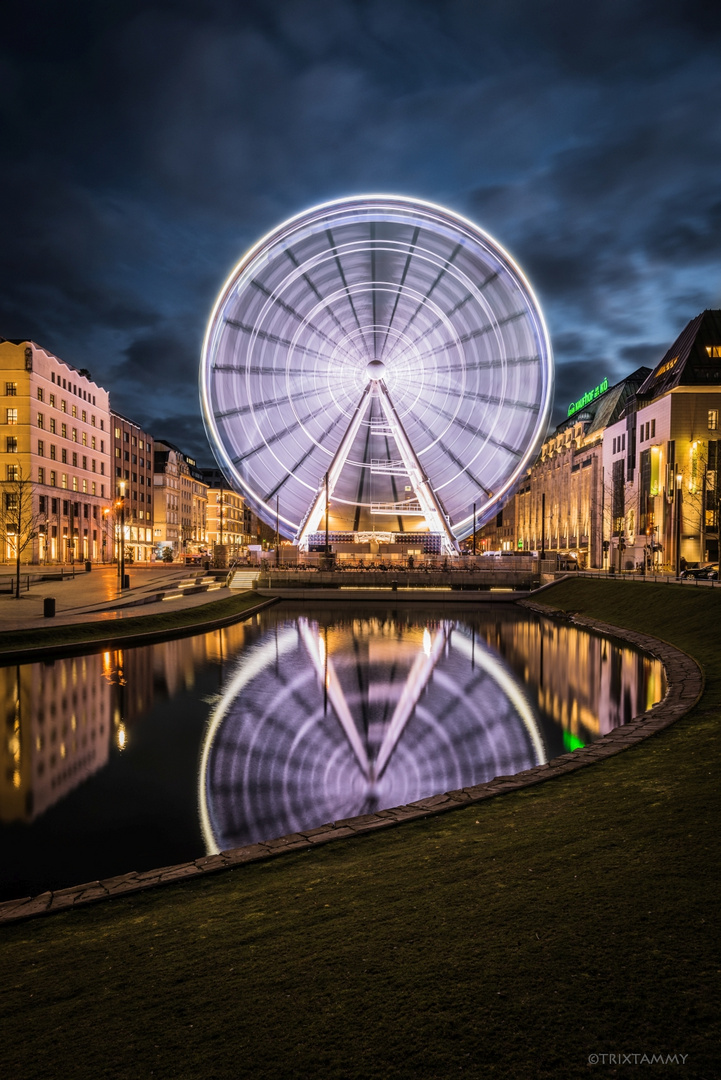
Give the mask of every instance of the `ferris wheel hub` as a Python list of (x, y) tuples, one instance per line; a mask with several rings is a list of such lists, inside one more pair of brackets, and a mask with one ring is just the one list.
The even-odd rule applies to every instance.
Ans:
[(369, 362), (366, 367), (366, 373), (369, 381), (378, 381), (383, 379), (386, 366), (384, 362), (375, 358)]

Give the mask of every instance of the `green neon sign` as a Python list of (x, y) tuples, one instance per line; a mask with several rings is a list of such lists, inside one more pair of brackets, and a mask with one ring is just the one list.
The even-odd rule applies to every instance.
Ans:
[(567, 415), (569, 417), (592, 402), (607, 391), (609, 388), (608, 378), (604, 378), (602, 382), (592, 390), (587, 392), (577, 401), (569, 405)]

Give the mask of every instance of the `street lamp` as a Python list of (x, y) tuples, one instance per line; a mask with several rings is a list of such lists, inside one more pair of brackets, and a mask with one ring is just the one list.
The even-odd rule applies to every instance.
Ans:
[(120, 496), (117, 503), (120, 513), (120, 546), (118, 566), (119, 566), (120, 584), (121, 591), (126, 587), (125, 566), (125, 531), (124, 527), (125, 517), (125, 481), (121, 480), (118, 485)]
[(681, 518), (682, 496), (682, 473), (678, 472), (675, 478), (676, 482), (675, 499), (675, 576), (679, 578), (681, 567)]

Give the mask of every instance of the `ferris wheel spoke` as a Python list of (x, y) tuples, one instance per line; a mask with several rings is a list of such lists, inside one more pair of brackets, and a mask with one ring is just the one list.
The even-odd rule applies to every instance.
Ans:
[(279, 345), (289, 349), (297, 350), (320, 359), (327, 360), (327, 355), (302, 343), (295, 342), (289, 339), (235, 320), (227, 319), (224, 325), (243, 332), (251, 336), (268, 342), (275, 345)]
[(261, 282), (256, 278), (251, 281), (251, 285), (253, 286), (276, 305), (297, 320), (300, 324), (308, 326), (311, 329), (322, 339), (332, 345), (334, 344), (331, 338), (318, 327), (314, 324), (307, 321), (305, 317), (298, 312), (294, 307), (273, 293)]
[(330, 245), (340, 277), (341, 281), (356, 323), (357, 327), (360, 332), (364, 345), (367, 351), (367, 344), (348, 283), (333, 235), (332, 231), (329, 227), (326, 231), (326, 235)]
[(405, 283), (421, 231), (420, 226), (416, 226), (413, 232), (410, 245), (407, 252), (404, 268), (398, 285), (392, 311), (386, 327), (386, 332), (383, 345), (380, 352), (381, 359), (383, 358), (389, 335), (393, 325), (399, 301), (403, 293)]
[(431, 285), (404, 326), (402, 333), (405, 335), (412, 324), (420, 312), (426, 305), (429, 301), (432, 294), (448, 271), (463, 247), (462, 243), (458, 242), (454, 248), (450, 256), (445, 260), (444, 264)]

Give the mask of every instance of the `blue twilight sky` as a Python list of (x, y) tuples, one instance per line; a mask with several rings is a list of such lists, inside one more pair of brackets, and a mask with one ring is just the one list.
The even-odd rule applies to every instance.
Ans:
[(126, 0), (6, 0), (0, 20), (0, 106), (4, 129), (0, 175), (0, 337), (31, 338), (109, 387), (116, 408), (211, 464), (197, 401), (198, 356), (210, 308), (231, 267), (255, 240), (290, 215), (330, 198), (370, 191), (392, 191), (438, 202), (475, 220), (511, 252), (529, 276), (547, 318), (557, 362), (556, 417), (605, 375), (613, 382), (642, 363), (655, 364), (688, 320), (706, 307), (721, 307), (721, 21), (716, 4), (699, 0), (163, 0), (139, 4)]

